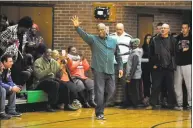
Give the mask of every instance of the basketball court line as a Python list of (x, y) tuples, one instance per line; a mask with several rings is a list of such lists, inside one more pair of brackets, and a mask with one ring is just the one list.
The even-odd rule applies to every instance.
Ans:
[(150, 128), (156, 128), (156, 127), (164, 124), (168, 124), (174, 122), (178, 122), (187, 120), (191, 120), (189, 119), (182, 119), (184, 120), (179, 120), (173, 121), (163, 122), (155, 125)]
[[(22, 127), (31, 127), (43, 125), (51, 124), (65, 122), (69, 121), (80, 120), (89, 118), (93, 118), (91, 117), (84, 117), (82, 118), (78, 118), (66, 120), (62, 120), (53, 122), (43, 123), (34, 125), (30, 125), (24, 126)], [(113, 113), (111, 114), (105, 114), (108, 115), (115, 115), (120, 113)]]

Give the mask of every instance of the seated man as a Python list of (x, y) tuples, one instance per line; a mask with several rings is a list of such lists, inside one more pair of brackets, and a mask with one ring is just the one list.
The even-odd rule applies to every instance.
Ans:
[[(0, 109), (0, 120), (7, 120), (11, 118), (11, 116), (6, 114), (5, 111), (6, 110)], [(5, 106), (5, 102), (2, 96), (2, 93), (3, 89), (1, 85), (0, 88), (0, 106), (4, 106)], [(3, 108), (4, 108), (5, 107), (3, 107)]]
[[(51, 57), (52, 51), (51, 49), (47, 49), (45, 45), (43, 50), (42, 48), (43, 56), (36, 60), (34, 64), (34, 82), (32, 88), (32, 89), (41, 90), (42, 90), (48, 94), (48, 98), (47, 111), (50, 112), (54, 112), (53, 106), (55, 106), (57, 102), (58, 98), (59, 89), (60, 85), (60, 80), (56, 78), (57, 73), (60, 71), (60, 67), (58, 63), (53, 59)], [(69, 107), (69, 105), (66, 105), (70, 108), (68, 109), (73, 109)]]
[(77, 51), (75, 47), (71, 46), (68, 49), (68, 54), (69, 52), (68, 57), (69, 57), (68, 66), (74, 82), (79, 86), (81, 86), (85, 87), (88, 92), (88, 95), (89, 105), (93, 107), (96, 107), (96, 103), (94, 101), (94, 81), (85, 76), (85, 72), (89, 70), (90, 66), (88, 63), (88, 62), (84, 57), (84, 55), (80, 55), (80, 57), (77, 53)]
[(42, 49), (44, 52), (43, 56), (38, 59), (34, 62), (34, 80), (32, 85), (32, 89), (41, 90), (42, 90), (48, 94), (48, 98), (47, 111), (49, 112), (53, 112), (56, 111), (52, 108), (55, 103), (57, 102), (58, 96), (59, 83), (53, 79), (55, 79), (56, 72), (57, 73), (59, 70), (59, 66), (56, 61), (51, 58), (51, 50), (46, 48), (46, 46), (44, 46), (44, 49)]
[(1, 61), (4, 67), (3, 71), (0, 78), (2, 79), (0, 79), (1, 91), (1, 95), (0, 102), (1, 100), (0, 113), (1, 113), (0, 116), (2, 119), (9, 119), (10, 117), (5, 114), (5, 106), (6, 94), (8, 97), (8, 114), (14, 117), (19, 117), (23, 114), (16, 112), (16, 107), (15, 103), (16, 99), (16, 93), (19, 92), (20, 92), (20, 88), (16, 85), (13, 82), (11, 76), (11, 72), (10, 68), (12, 67), (13, 63), (12, 56), (8, 54), (4, 54), (1, 58)]
[[(0, 120), (7, 120), (11, 118), (11, 116), (7, 115), (4, 110), (0, 109)], [(2, 84), (0, 84), (0, 106), (4, 105), (4, 102), (2, 98), (4, 97), (2, 97), (2, 93), (3, 87), (2, 89)], [(2, 80), (1, 76), (3, 71), (4, 66), (3, 65), (0, 61), (0, 80)], [(5, 107), (0, 107), (3, 108)]]

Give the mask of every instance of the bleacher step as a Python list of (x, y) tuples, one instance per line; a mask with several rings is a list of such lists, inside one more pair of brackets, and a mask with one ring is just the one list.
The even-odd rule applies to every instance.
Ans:
[[(16, 104), (26, 104), (27, 103), (27, 99), (16, 99)], [(6, 106), (8, 104), (8, 100), (6, 100), (5, 102)]]

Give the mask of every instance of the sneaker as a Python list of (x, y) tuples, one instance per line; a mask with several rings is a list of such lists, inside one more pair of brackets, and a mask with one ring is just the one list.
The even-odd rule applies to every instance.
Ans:
[(79, 100), (75, 99), (75, 101), (74, 99), (71, 105), (75, 107), (82, 108), (82, 105)]
[(69, 104), (67, 105), (65, 105), (64, 110), (75, 111), (79, 109), (78, 107), (75, 107)]
[(148, 106), (144, 109), (148, 110), (152, 110), (153, 108), (153, 106), (149, 106), (151, 105)]
[(13, 117), (18, 117), (22, 116), (22, 114), (15, 111), (11, 112), (8, 112), (9, 115)]
[(192, 106), (189, 106), (189, 105), (185, 108), (188, 110), (192, 110)]
[(49, 112), (56, 112), (56, 110), (55, 110), (51, 107), (52, 106), (48, 104), (46, 108), (46, 111)]
[(7, 120), (11, 118), (11, 116), (4, 113), (1, 113), (0, 116), (0, 120)]
[(96, 119), (99, 120), (106, 120), (106, 117), (105, 119), (104, 115), (101, 114), (101, 115), (96, 116)]
[(183, 107), (181, 106), (176, 106), (175, 105), (174, 110), (182, 111), (183, 109)]
[(149, 97), (145, 97), (142, 101), (142, 102), (145, 106), (149, 106)]

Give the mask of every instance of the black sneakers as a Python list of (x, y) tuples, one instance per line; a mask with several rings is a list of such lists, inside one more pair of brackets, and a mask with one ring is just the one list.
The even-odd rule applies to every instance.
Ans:
[(15, 111), (7, 113), (12, 117), (18, 117), (22, 116), (22, 114)]
[(11, 118), (11, 116), (4, 113), (1, 113), (0, 116), (0, 120), (7, 120)]
[(49, 112), (55, 112), (57, 111), (53, 109), (51, 105), (48, 104), (46, 108), (46, 111)]

